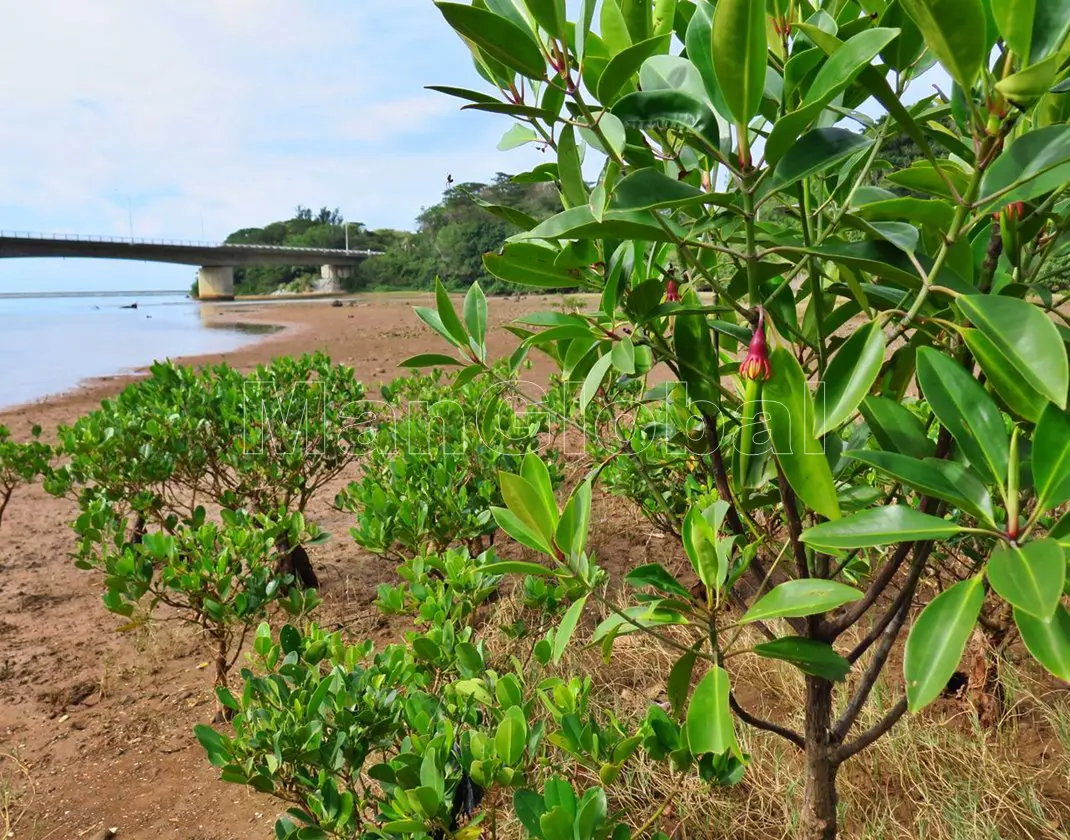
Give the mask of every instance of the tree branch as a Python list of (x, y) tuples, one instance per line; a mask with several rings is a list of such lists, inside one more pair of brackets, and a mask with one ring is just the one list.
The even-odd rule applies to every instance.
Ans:
[(801, 735), (790, 729), (754, 716), (742, 708), (732, 692), (729, 696), (731, 708), (739, 718), (749, 725), (757, 729), (773, 733), (789, 741), (801, 750), (805, 750), (805, 740)]
[(862, 734), (853, 743), (842, 745), (833, 753), (832, 760), (837, 764), (841, 764), (869, 746), (889, 731), (907, 710), (907, 700), (903, 696), (878, 723)]

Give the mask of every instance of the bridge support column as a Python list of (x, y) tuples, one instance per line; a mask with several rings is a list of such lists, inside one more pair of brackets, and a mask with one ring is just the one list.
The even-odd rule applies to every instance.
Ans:
[(234, 300), (234, 269), (230, 266), (204, 266), (199, 269), (198, 276), (198, 295), (200, 300)]

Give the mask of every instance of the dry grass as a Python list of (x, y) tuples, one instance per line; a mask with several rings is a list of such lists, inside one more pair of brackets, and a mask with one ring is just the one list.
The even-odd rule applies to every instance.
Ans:
[(28, 823), (28, 813), (36, 795), (36, 789), (28, 765), (22, 761), (17, 750), (7, 753), (0, 753), (0, 838), (27, 837), (36, 832), (35, 827)]
[[(972, 840), (1066, 838), (1070, 830), (1070, 693), (1054, 689), (1027, 661), (1022, 665), (1003, 660), (1000, 670), (1007, 710), (995, 731), (980, 731), (973, 712), (964, 701), (945, 699), (920, 716), (905, 718), (885, 737), (846, 764), (840, 771), (841, 837), (862, 840)], [(707, 788), (694, 773), (678, 776), (638, 752), (612, 790), (611, 802), (634, 827), (643, 824), (671, 799), (656, 825), (674, 837), (752, 840), (794, 837), (803, 785), (802, 755), (782, 738), (739, 725), (739, 737), (751, 761), (742, 783), (730, 788)], [(596, 687), (591, 707), (606, 708), (623, 721), (638, 721), (650, 702), (664, 701), (664, 681), (676, 656), (650, 637), (638, 633), (617, 639), (611, 664), (604, 663), (597, 650), (574, 650), (556, 671), (561, 675), (590, 674)], [(742, 655), (729, 663), (733, 681), (743, 705), (757, 713), (800, 730), (803, 681), (790, 665)], [(503, 599), (484, 628), (491, 650), (513, 650), (523, 660), (526, 653), (493, 629), (517, 618), (520, 607), (512, 597)], [(879, 684), (857, 726), (868, 727), (899, 697), (898, 690)], [(578, 788), (599, 783), (596, 777), (561, 754), (545, 772), (567, 775)], [(499, 813), (498, 827), (501, 838), (517, 837), (520, 833)]]

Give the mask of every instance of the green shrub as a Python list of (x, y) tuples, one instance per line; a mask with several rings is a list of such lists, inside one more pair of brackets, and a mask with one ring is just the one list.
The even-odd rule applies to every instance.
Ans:
[(4, 513), (16, 489), (32, 482), (38, 477), (48, 473), (53, 456), (52, 448), (38, 440), (42, 429), (35, 426), (32, 431), (32, 440), (25, 443), (19, 443), (11, 439), (10, 430), (0, 424), (0, 525), (2, 525)]

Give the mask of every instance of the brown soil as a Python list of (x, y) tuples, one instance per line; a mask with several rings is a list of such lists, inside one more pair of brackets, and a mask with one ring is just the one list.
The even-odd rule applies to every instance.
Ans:
[[(20, 788), (22, 806), (29, 805), (13, 836), (30, 840), (91, 838), (104, 827), (119, 827), (121, 840), (254, 840), (271, 837), (275, 816), (284, 809), (273, 800), (219, 781), (192, 735), (192, 727), (213, 718), (210, 657), (195, 634), (166, 623), (135, 635), (119, 633), (122, 620), (104, 611), (98, 577), (75, 569), (69, 555), (76, 548), (69, 525), (77, 508), (35, 486), (17, 491), (6, 513), (0, 547), (0, 737), (0, 797), (5, 784)], [(446, 345), (413, 315), (412, 306), (434, 304), (425, 295), (368, 297), (334, 308), (330, 302), (214, 307), (205, 314), (213, 320), (283, 324), (287, 329), (232, 353), (182, 360), (194, 364), (225, 362), (246, 370), (275, 356), (324, 350), (336, 361), (352, 366), (371, 391), (401, 374), (396, 363), (418, 353), (447, 351)], [(357, 638), (384, 633), (372, 605), (376, 583), (390, 575), (387, 563), (362, 552), (348, 537), (351, 517), (331, 508), (336, 487), (322, 492), (308, 513), (336, 538), (310, 552), (319, 572), (327, 615)], [(0, 423), (9, 427), (17, 440), (27, 438), (34, 423), (49, 431), (89, 411), (137, 377), (123, 376), (93, 381), (73, 392), (0, 412)], [(494, 299), (490, 313), (496, 326), (533, 309), (531, 300)], [(506, 331), (492, 330), (491, 356), (507, 355), (516, 342)], [(13, 770), (12, 754), (25, 764), (33, 790)], [(546, 309), (553, 302), (543, 298), (533, 306)]]

